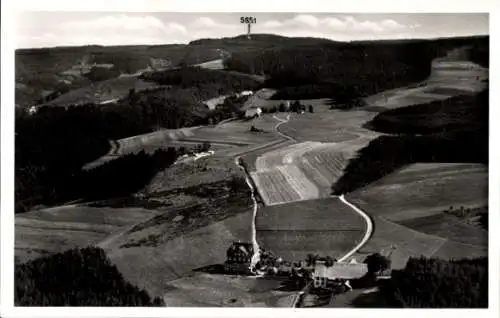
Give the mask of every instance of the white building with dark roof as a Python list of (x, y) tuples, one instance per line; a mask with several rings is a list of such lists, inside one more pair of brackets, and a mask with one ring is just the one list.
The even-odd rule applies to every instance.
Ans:
[(368, 273), (368, 269), (367, 264), (361, 263), (354, 263), (336, 262), (331, 266), (327, 267), (323, 261), (317, 261), (313, 272), (312, 276), (314, 283), (314, 288), (327, 288), (329, 284), (337, 282), (342, 282), (344, 283), (351, 279), (355, 279), (363, 277), (364, 275)]
[(262, 109), (259, 107), (255, 107), (257, 108), (250, 108), (245, 111), (245, 118), (249, 118), (260, 117), (261, 113), (262, 113)]

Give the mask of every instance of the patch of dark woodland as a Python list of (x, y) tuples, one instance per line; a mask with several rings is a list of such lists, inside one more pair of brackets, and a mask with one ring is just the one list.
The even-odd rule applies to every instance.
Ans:
[(41, 258), (22, 264), (15, 265), (15, 290), (14, 297), (16, 306), (165, 306), (161, 298), (153, 298), (144, 290), (140, 289), (126, 281), (115, 265), (111, 264), (102, 249), (94, 247), (88, 247), (79, 249), (72, 249), (64, 252)]
[(276, 46), (256, 52), (236, 52), (223, 62), (226, 69), (255, 74), (265, 74), (267, 78), (264, 86), (279, 89), (272, 98), (290, 100), (297, 99), (332, 98), (334, 104), (347, 105), (346, 107), (361, 106), (351, 101), (386, 90), (407, 85), (424, 80), (430, 75), (432, 59), (446, 55), (450, 49), (466, 45), (473, 47), (470, 54), (472, 59), (484, 61), (484, 53), (488, 51), (488, 37), (473, 37), (430, 40), (375, 41), (364, 41), (345, 43), (326, 41), (322, 43)]
[(444, 133), (459, 130), (486, 130), (486, 134), (488, 127), (489, 105), (489, 90), (487, 89), (475, 95), (469, 96), (464, 95), (425, 104), (404, 107), (385, 111), (380, 113), (371, 120), (366, 126), (368, 128), (379, 132), (391, 134), (427, 134)]
[(410, 258), (403, 270), (393, 270), (391, 279), (380, 288), (381, 292), (391, 307), (416, 308), (488, 308), (488, 258), (484, 257), (472, 259), (448, 260), (421, 257), (423, 258)]
[(359, 151), (356, 157), (350, 160), (343, 175), (332, 187), (334, 194), (348, 193), (365, 186), (408, 164), (419, 162), (474, 163), (488, 164), (488, 89), (475, 96), (459, 96), (449, 100), (420, 105), (404, 107), (398, 109), (385, 111), (376, 116), (368, 125), (375, 130), (382, 132), (397, 134), (392, 136), (385, 135), (373, 140), (364, 148)]

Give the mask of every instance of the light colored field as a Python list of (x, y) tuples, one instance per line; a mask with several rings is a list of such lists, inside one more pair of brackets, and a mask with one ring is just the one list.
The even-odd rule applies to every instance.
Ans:
[[(408, 257), (421, 255), (445, 257), (449, 255), (455, 257), (471, 257), (484, 253), (487, 242), (487, 233), (483, 230), (479, 229), (455, 219), (451, 221), (452, 217), (442, 216), (444, 210), (452, 206), (474, 207), (487, 205), (487, 196), (488, 176), (486, 167), (478, 164), (453, 164), (439, 163), (425, 164), (421, 163), (409, 166), (348, 195), (349, 199), (372, 216), (375, 224), (375, 229), (373, 237), (363, 249), (366, 253), (389, 249), (392, 245), (396, 247), (392, 259), (399, 265), (403, 267)], [(460, 246), (465, 246), (461, 253), (459, 253)], [(460, 242), (469, 243), (464, 245)]]
[(349, 160), (355, 153), (354, 149), (359, 149), (348, 142), (340, 143), (302, 142), (271, 150), (256, 158), (255, 171), (250, 173), (265, 204), (272, 205), (331, 196), (331, 185), (340, 177)]
[(16, 257), (23, 262), (43, 255), (57, 253), (78, 246), (85, 246), (96, 243), (113, 233), (118, 232), (130, 225), (146, 219), (154, 215), (154, 211), (138, 208), (117, 209), (80, 206), (68, 206), (28, 212), (15, 215), (15, 241)]
[(128, 137), (117, 140), (117, 148), (112, 155), (123, 155), (141, 152), (139, 151), (149, 149), (154, 150), (162, 148), (173, 143), (179, 143), (179, 139), (194, 135), (194, 130), (198, 127), (188, 127), (190, 128), (172, 129), (163, 129), (153, 132), (145, 134)]
[[(362, 261), (367, 256), (374, 253), (381, 253), (387, 255), (390, 251), (394, 247), (391, 257), (392, 262), (391, 267), (394, 269), (404, 268), (409, 257), (432, 256), (439, 249), (440, 249), (447, 240), (441, 237), (425, 234), (408, 228), (387, 220), (382, 217), (374, 216), (372, 218), (374, 222), (374, 231), (373, 235), (365, 246), (358, 251), (354, 256), (358, 261)], [(370, 212), (369, 206), (365, 206), (360, 205), (368, 214)], [(350, 200), (353, 197), (348, 196)]]
[(480, 246), (488, 246), (488, 231), (481, 228), (481, 227), (469, 224), (464, 220), (462, 220), (450, 215), (441, 213), (439, 214), (435, 214), (431, 216), (420, 217), (398, 222), (400, 224), (419, 231), (425, 233), (447, 238), (452, 241), (455, 242)]
[(333, 182), (341, 177), (346, 166), (347, 166), (348, 160), (347, 156), (341, 151), (333, 151), (327, 148), (322, 148), (306, 153), (300, 158), (298, 165), (304, 172), (308, 179), (312, 180), (317, 185), (321, 192), (320, 196), (328, 196), (330, 193), (331, 186)]
[(195, 65), (196, 66), (207, 69), (216, 70), (220, 70), (224, 69), (223, 60), (221, 59), (216, 59), (214, 60), (213, 60), (202, 63)]
[(125, 97), (129, 93), (129, 89), (133, 88), (137, 91), (139, 91), (159, 86), (153, 83), (143, 81), (135, 77), (122, 77), (94, 83), (89, 86), (76, 89), (62, 95), (49, 103), (52, 105), (71, 105), (69, 104), (79, 105), (87, 103), (98, 103), (113, 99), (119, 99)]
[(269, 142), (277, 138), (275, 134), (269, 129), (264, 132), (258, 133), (249, 131), (252, 124), (258, 128), (269, 125), (262, 120), (255, 120), (257, 121), (239, 122), (241, 121), (233, 122), (233, 121), (226, 123), (221, 126), (209, 127), (201, 127), (195, 131), (194, 135), (181, 139), (184, 141), (205, 141), (231, 144), (237, 146), (244, 146), (254, 144)]
[(366, 229), (366, 225), (362, 217), (336, 198), (327, 198), (329, 199), (312, 200), (290, 203), (278, 206), (272, 206), (259, 209), (256, 221), (257, 236), (260, 246), (287, 260), (292, 261), (304, 260), (309, 253), (314, 253), (324, 256), (329, 256), (338, 258), (354, 247), (362, 238)]
[(359, 110), (339, 111), (341, 110), (330, 110), (328, 104), (315, 107), (315, 113), (306, 113), (299, 115), (294, 115), (289, 122), (280, 126), (280, 131), (285, 134), (290, 136), (298, 141), (336, 142), (341, 143), (361, 138), (366, 138), (373, 139), (381, 134), (362, 128), (363, 125), (374, 117), (376, 113)]
[(247, 109), (253, 107), (257, 107), (266, 108), (271, 107), (275, 105), (278, 106), (280, 102), (278, 101), (273, 101), (269, 99), (276, 93), (276, 90), (272, 89), (264, 88), (254, 93), (245, 103), (242, 108), (243, 109)]
[(395, 221), (400, 221), (440, 213), (451, 206), (470, 206), (487, 205), (487, 195), (488, 177), (487, 168), (480, 164), (459, 164), (435, 163), (429, 164), (421, 163), (408, 166), (381, 179), (364, 188), (354, 191), (352, 198), (354, 202), (368, 208), (370, 213), (374, 215), (380, 215)]
[(222, 96), (220, 96), (207, 100), (203, 102), (210, 110), (214, 110), (217, 106), (223, 104), (225, 100), (228, 96), (226, 95)]
[(297, 201), (301, 199), (300, 193), (299, 193), (287, 183), (285, 177), (280, 170), (276, 169), (267, 171), (250, 173), (259, 191), (259, 193), (264, 202), (268, 205)]

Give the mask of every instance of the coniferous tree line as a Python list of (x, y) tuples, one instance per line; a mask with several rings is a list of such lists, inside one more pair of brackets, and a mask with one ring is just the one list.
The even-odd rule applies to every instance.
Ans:
[(380, 113), (367, 125), (382, 132), (395, 134), (381, 136), (373, 140), (364, 148), (360, 150), (355, 158), (351, 159), (345, 170), (343, 175), (332, 187), (334, 194), (348, 193), (371, 183), (405, 165), (417, 162), (449, 162), (488, 163), (488, 90), (474, 96), (460, 96), (448, 101), (438, 102), (422, 105), (405, 107)]
[(97, 82), (111, 79), (116, 78), (121, 74), (120, 70), (115, 66), (114, 66), (110, 68), (102, 67), (92, 67), (92, 69), (88, 72), (83, 75), (88, 79), (93, 82)]
[[(23, 212), (38, 204), (54, 204), (67, 198), (69, 189), (73, 189), (70, 182), (80, 175), (82, 166), (107, 153), (110, 148), (109, 140), (121, 138), (152, 131), (155, 124), (178, 127), (186, 123), (186, 119), (180, 114), (181, 110), (172, 105), (165, 105), (166, 109), (154, 108), (158, 104), (151, 103), (149, 108), (150, 114), (145, 114), (137, 107), (119, 105), (124, 107), (104, 108), (94, 105), (78, 107), (62, 108), (43, 108), (33, 115), (21, 114), (16, 118), (15, 157), (15, 190), (16, 212)], [(137, 165), (149, 160), (155, 161), (154, 157), (164, 155), (160, 153), (149, 159), (145, 154), (122, 159), (126, 162), (135, 160)], [(161, 112), (169, 114), (161, 118), (165, 122), (157, 122), (158, 118), (152, 117)], [(112, 166), (120, 165), (121, 160), (110, 164)], [(168, 154), (169, 158), (175, 156)]]
[(434, 58), (446, 55), (449, 50), (456, 47), (473, 44), (469, 58), (481, 64), (485, 64), (485, 54), (488, 50), (488, 37), (431, 40), (395, 41), (338, 43), (334, 42), (312, 45), (275, 47), (262, 51), (259, 55), (254, 52), (237, 52), (225, 61), (225, 68), (232, 70), (255, 74), (265, 74), (268, 78), (264, 86), (279, 89), (274, 98), (282, 99), (332, 98), (336, 104), (349, 105), (350, 100), (355, 99), (389, 89), (408, 85), (425, 79), (430, 73), (431, 62)]
[[(20, 111), (16, 113), (16, 137), (15, 141), (16, 151), (15, 163), (16, 175), (16, 212), (25, 211), (38, 204), (52, 204), (62, 200), (60, 185), (70, 181), (69, 176), (77, 175), (81, 167), (103, 155), (110, 149), (109, 140), (113, 140), (150, 132), (160, 128), (174, 129), (217, 122), (232, 116), (244, 102), (244, 98), (228, 98), (223, 106), (211, 112), (201, 101), (235, 89), (247, 88), (255, 83), (252, 79), (249, 83), (247, 77), (242, 77), (241, 85), (232, 76), (226, 77), (225, 73), (221, 72), (188, 68), (172, 73), (166, 72), (168, 78), (181, 78), (185, 89), (178, 86), (157, 88), (139, 92), (130, 89), (128, 96), (114, 105), (107, 106), (90, 104), (80, 106), (54, 107), (47, 106), (38, 108), (37, 114), (30, 114)], [(145, 159), (139, 156), (138, 161)]]
[(483, 257), (474, 259), (448, 260), (420, 257), (422, 258), (410, 258), (403, 270), (393, 270), (391, 279), (388, 283), (381, 286), (381, 291), (392, 307), (415, 308), (488, 308), (488, 257)]
[(16, 306), (164, 306), (163, 300), (157, 297), (153, 298), (144, 290), (140, 289), (126, 281), (115, 265), (110, 262), (101, 248), (93, 247), (77, 248), (49, 256), (39, 258), (23, 264), (16, 264), (15, 269), (15, 287), (14, 300)]
[(113, 51), (112, 48), (108, 48), (109, 52), (92, 52), (92, 59), (95, 63), (100, 64), (113, 64), (115, 69), (118, 71), (118, 75), (122, 73), (128, 73), (130, 74), (146, 68), (151, 64), (150, 57), (146, 54), (141, 54), (132, 50), (129, 53), (123, 50), (119, 50)]
[(174, 85), (182, 88), (193, 87), (202, 87), (208, 85), (217, 85), (216, 92), (221, 95), (244, 90), (254, 90), (260, 86), (260, 82), (251, 77), (218, 70), (211, 70), (198, 67), (184, 67), (179, 69), (156, 72), (153, 72), (141, 75), (140, 78), (146, 81), (151, 81), (161, 85)]
[(231, 118), (243, 118), (245, 113), (242, 109), (243, 105), (250, 97), (244, 95), (242, 96), (232, 95), (227, 97), (221, 105), (216, 106), (216, 108), (209, 113), (208, 118), (208, 124), (216, 124), (221, 121)]
[(439, 133), (463, 129), (487, 129), (489, 110), (489, 89), (474, 95), (466, 95), (453, 97), (448, 99), (435, 101), (430, 103), (416, 105), (388, 110), (377, 114), (367, 125), (370, 129), (385, 133), (396, 134), (420, 134)]

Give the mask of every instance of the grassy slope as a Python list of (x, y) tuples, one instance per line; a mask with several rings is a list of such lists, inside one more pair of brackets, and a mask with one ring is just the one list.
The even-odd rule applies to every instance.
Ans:
[[(349, 194), (349, 198), (373, 217), (375, 221), (375, 231), (366, 248), (383, 249), (396, 248), (392, 259), (401, 266), (409, 256), (420, 256), (419, 252), (426, 256), (453, 257), (484, 255), (487, 238), (487, 232), (477, 226), (469, 225), (458, 219), (450, 216), (445, 216), (443, 210), (452, 205), (471, 207), (487, 205), (487, 171), (482, 165), (455, 164), (416, 164), (408, 167), (392, 174), (368, 186)], [(386, 229), (390, 223), (401, 233), (393, 235)], [(418, 240), (406, 242), (405, 236), (410, 236), (411, 232), (422, 240)], [(431, 224), (420, 220), (434, 220)], [(462, 253), (458, 247), (463, 247)]]
[(63, 251), (78, 246), (84, 246), (97, 243), (113, 233), (150, 217), (155, 214), (155, 211), (138, 208), (121, 209), (117, 208), (100, 208), (76, 205), (76, 206), (65, 206), (16, 214), (15, 221), (15, 253), (18, 260), (22, 262), (44, 255)]
[[(133, 205), (145, 206), (145, 201), (134, 202), (129, 200), (104, 203), (104, 207), (74, 207), (54, 209), (46, 211), (30, 212), (16, 217), (16, 256), (24, 260), (29, 256), (23, 249), (46, 249), (50, 254), (75, 246), (83, 246), (92, 243), (103, 247), (110, 258), (127, 280), (159, 296), (166, 292), (166, 281), (179, 278), (197, 268), (224, 262), (227, 247), (235, 240), (249, 241), (251, 233), (251, 220), (252, 216), (247, 185), (243, 185), (237, 194), (228, 195), (228, 188), (223, 184), (233, 176), (242, 174), (231, 159), (205, 158), (194, 163), (177, 165), (168, 169), (151, 181), (144, 191), (150, 211)], [(73, 233), (76, 227), (79, 231), (77, 236)], [(211, 186), (213, 194), (207, 192)], [(23, 223), (31, 228), (22, 227)], [(49, 226), (51, 231), (47, 232)]]

